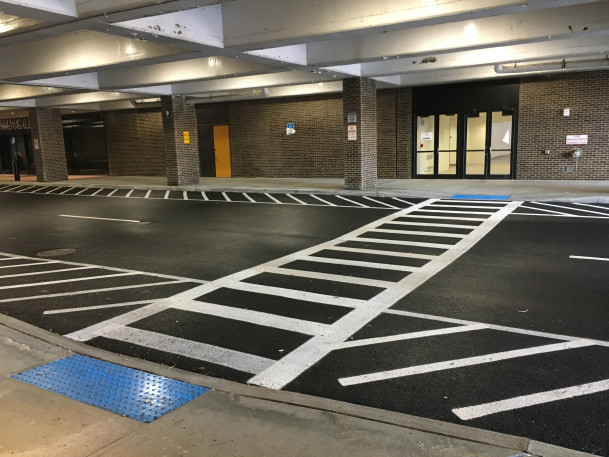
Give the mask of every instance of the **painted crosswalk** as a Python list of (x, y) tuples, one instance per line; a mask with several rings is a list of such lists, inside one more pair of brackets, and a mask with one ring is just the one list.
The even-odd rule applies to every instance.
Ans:
[(398, 197), (346, 195), (322, 193), (291, 193), (267, 192), (205, 191), (165, 190), (115, 188), (109, 187), (45, 186), (36, 185), (0, 185), (0, 192), (62, 195), (67, 196), (149, 199), (235, 203), (268, 204), (339, 207), (375, 209), (393, 209), (398, 210), (412, 206), (423, 199), (398, 198)]

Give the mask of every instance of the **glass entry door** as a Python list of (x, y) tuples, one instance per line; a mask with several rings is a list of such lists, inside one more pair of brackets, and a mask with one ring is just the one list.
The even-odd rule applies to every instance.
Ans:
[(417, 125), (416, 176), (437, 177), (456, 177), (458, 170), (458, 114), (446, 115), (442, 114), (438, 115), (422, 116), (417, 117)]
[(490, 178), (510, 178), (512, 174), (513, 150), (512, 144), (513, 124), (513, 114), (497, 111), (480, 113), (476, 116), (468, 115), (466, 119), (465, 171), (465, 177), (470, 177), (483, 179)]

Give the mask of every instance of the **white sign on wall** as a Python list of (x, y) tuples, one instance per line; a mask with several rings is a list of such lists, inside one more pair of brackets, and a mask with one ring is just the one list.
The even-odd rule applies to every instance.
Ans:
[(567, 135), (566, 138), (566, 145), (587, 145), (588, 143), (588, 135)]
[(433, 132), (421, 132), (421, 140), (433, 140)]
[(351, 141), (357, 140), (357, 125), (348, 125), (348, 140)]

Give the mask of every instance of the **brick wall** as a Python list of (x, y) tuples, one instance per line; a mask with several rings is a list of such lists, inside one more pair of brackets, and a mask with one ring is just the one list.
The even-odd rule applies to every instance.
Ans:
[[(517, 164), (517, 179), (545, 179), (592, 180), (609, 179), (609, 72), (605, 71), (583, 73), (574, 73), (557, 76), (526, 78), (521, 81), (520, 94)], [(577, 146), (582, 152), (582, 156), (577, 160), (566, 156), (569, 150), (576, 146), (565, 146), (565, 137), (569, 134), (589, 134), (589, 144), (584, 146)], [(563, 117), (563, 108), (571, 108), (571, 117)], [(541, 151), (547, 148), (551, 150), (551, 155), (543, 155)], [(567, 166), (577, 166), (572, 172), (567, 172)]]
[[(198, 184), (200, 175), (197, 123), (196, 108), (192, 105), (186, 104), (184, 97), (174, 96), (162, 96), (161, 104), (166, 172), (168, 185)], [(186, 133), (190, 136), (187, 142), (184, 136)]]
[[(29, 116), (33, 142), (34, 144), (34, 159), (36, 167), (37, 181), (44, 182), (67, 180), (68, 176), (61, 113), (59, 109), (47, 108), (33, 108), (29, 110)], [(37, 142), (39, 147), (35, 148)]]
[(397, 168), (396, 173), (398, 179), (411, 179), (413, 176), (412, 172), (413, 156), (413, 126), (412, 115), (413, 107), (412, 88), (401, 88), (397, 90), (397, 101), (396, 152), (396, 160)]
[(397, 91), (394, 89), (377, 91), (377, 164), (378, 178), (383, 179), (396, 179), (396, 113)]
[(161, 114), (158, 110), (152, 111), (109, 111), (104, 114), (104, 119), (109, 169), (109, 174), (116, 176), (165, 176), (166, 171), (163, 141), (163, 130)]
[[(232, 173), (234, 177), (289, 177), (306, 178), (310, 177), (339, 178), (343, 176), (343, 143), (342, 94), (331, 94), (315, 96), (233, 102), (229, 106)], [(286, 136), (286, 125), (291, 122), (295, 124), (296, 135)]]

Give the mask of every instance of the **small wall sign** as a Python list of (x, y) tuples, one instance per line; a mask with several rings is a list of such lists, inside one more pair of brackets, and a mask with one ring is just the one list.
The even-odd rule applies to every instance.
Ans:
[(351, 141), (357, 140), (357, 125), (348, 125), (348, 140)]
[(184, 131), (183, 134), (184, 145), (185, 144), (190, 144), (190, 136), (188, 131)]
[(294, 123), (288, 123), (286, 129), (286, 135), (292, 135), (296, 133)]
[(588, 135), (567, 135), (566, 138), (566, 145), (587, 145), (588, 143)]
[(348, 122), (349, 124), (356, 123), (357, 121), (357, 113), (355, 112), (349, 112), (347, 118), (348, 116)]

